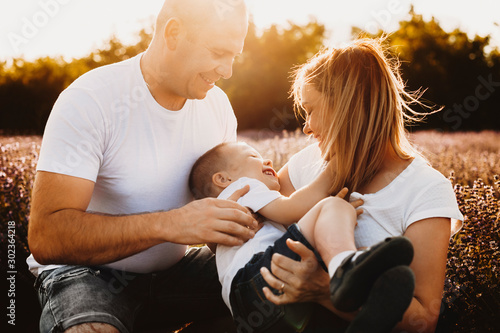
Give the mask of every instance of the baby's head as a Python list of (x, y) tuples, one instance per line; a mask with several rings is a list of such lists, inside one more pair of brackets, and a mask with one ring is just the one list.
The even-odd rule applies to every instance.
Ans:
[(262, 182), (272, 190), (279, 190), (280, 186), (276, 171), (272, 168), (272, 161), (267, 159), (265, 161), (260, 154), (253, 148), (245, 143), (222, 143), (208, 151), (197, 160), (193, 166), (189, 179), (189, 187), (196, 200), (207, 197), (217, 197), (228, 185), (242, 177), (247, 177), (256, 179)]

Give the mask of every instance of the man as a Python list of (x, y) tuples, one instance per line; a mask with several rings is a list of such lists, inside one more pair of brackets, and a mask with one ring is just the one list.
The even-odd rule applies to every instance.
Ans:
[[(194, 322), (188, 329), (201, 330), (206, 319), (230, 317), (222, 301), (213, 256), (206, 247), (187, 250), (187, 245), (211, 242), (237, 246), (253, 236), (256, 223), (246, 209), (231, 201), (210, 199), (191, 202), (187, 181), (192, 164), (201, 154), (221, 142), (236, 140), (236, 119), (225, 94), (214, 85), (217, 80), (231, 77), (233, 60), (242, 50), (248, 26), (246, 9), (243, 1), (215, 0), (166, 0), (158, 17), (153, 41), (145, 53), (126, 61), (97, 69), (82, 76), (62, 93), (55, 104), (45, 130), (33, 192), (29, 232), (29, 244), (32, 255), (28, 260), (32, 272), (38, 276), (36, 284), (42, 306), (41, 332), (130, 332), (137, 329)], [(214, 325), (209, 331), (219, 331)]]

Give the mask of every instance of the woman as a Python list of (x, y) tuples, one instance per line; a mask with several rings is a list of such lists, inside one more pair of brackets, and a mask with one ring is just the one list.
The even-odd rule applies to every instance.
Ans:
[[(414, 299), (396, 329), (411, 332), (434, 332), (437, 323), (441, 302), (452, 219), (463, 220), (450, 182), (426, 162), (408, 141), (404, 126), (408, 121), (418, 121), (420, 117), (410, 108), (410, 104), (418, 103), (418, 96), (405, 92), (404, 84), (398, 71), (398, 63), (387, 58), (380, 40), (357, 40), (347, 47), (322, 51), (296, 70), (292, 90), (296, 109), (306, 120), (303, 131), (319, 141), (295, 155), (280, 171), (282, 193), (287, 195), (307, 184), (321, 171), (325, 161), (329, 161), (335, 165), (334, 181), (331, 187), (331, 193), (336, 193), (344, 186), (351, 190), (350, 199), (364, 199), (363, 214), (359, 217), (355, 235), (357, 248), (370, 246), (390, 236), (404, 235), (412, 241), (416, 253), (411, 266), (416, 278)], [(273, 257), (272, 274), (267, 271), (263, 275), (271, 287), (285, 291), (284, 295), (274, 295), (267, 288), (264, 292), (269, 300), (277, 304), (305, 301), (315, 301), (329, 308), (348, 321), (354, 315), (337, 312), (328, 300), (328, 277), (320, 269), (311, 253), (299, 244), (289, 241), (289, 246), (302, 257), (302, 262), (294, 262), (278, 255)]]

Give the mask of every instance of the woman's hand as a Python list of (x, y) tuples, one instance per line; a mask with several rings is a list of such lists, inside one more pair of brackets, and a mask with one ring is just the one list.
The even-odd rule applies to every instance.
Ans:
[(279, 254), (273, 254), (271, 267), (272, 273), (266, 268), (261, 268), (261, 274), (269, 285), (273, 288), (282, 291), (281, 295), (274, 295), (269, 288), (265, 287), (263, 291), (267, 299), (273, 303), (278, 305), (299, 302), (316, 302), (322, 304), (331, 304), (329, 300), (329, 285), (330, 277), (319, 264), (313, 252), (301, 243), (287, 239), (287, 246), (301, 257), (301, 261), (296, 261)]

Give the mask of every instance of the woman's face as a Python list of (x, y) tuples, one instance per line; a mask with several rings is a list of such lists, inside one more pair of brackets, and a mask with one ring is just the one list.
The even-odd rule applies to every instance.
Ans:
[(322, 138), (322, 134), (324, 130), (324, 124), (321, 123), (321, 119), (320, 114), (325, 110), (320, 110), (323, 106), (323, 97), (321, 93), (317, 90), (310, 84), (305, 84), (302, 88), (301, 95), (302, 105), (306, 113), (306, 121), (304, 125), (303, 132), (307, 135), (311, 135), (319, 141), (319, 145), (321, 149)]

